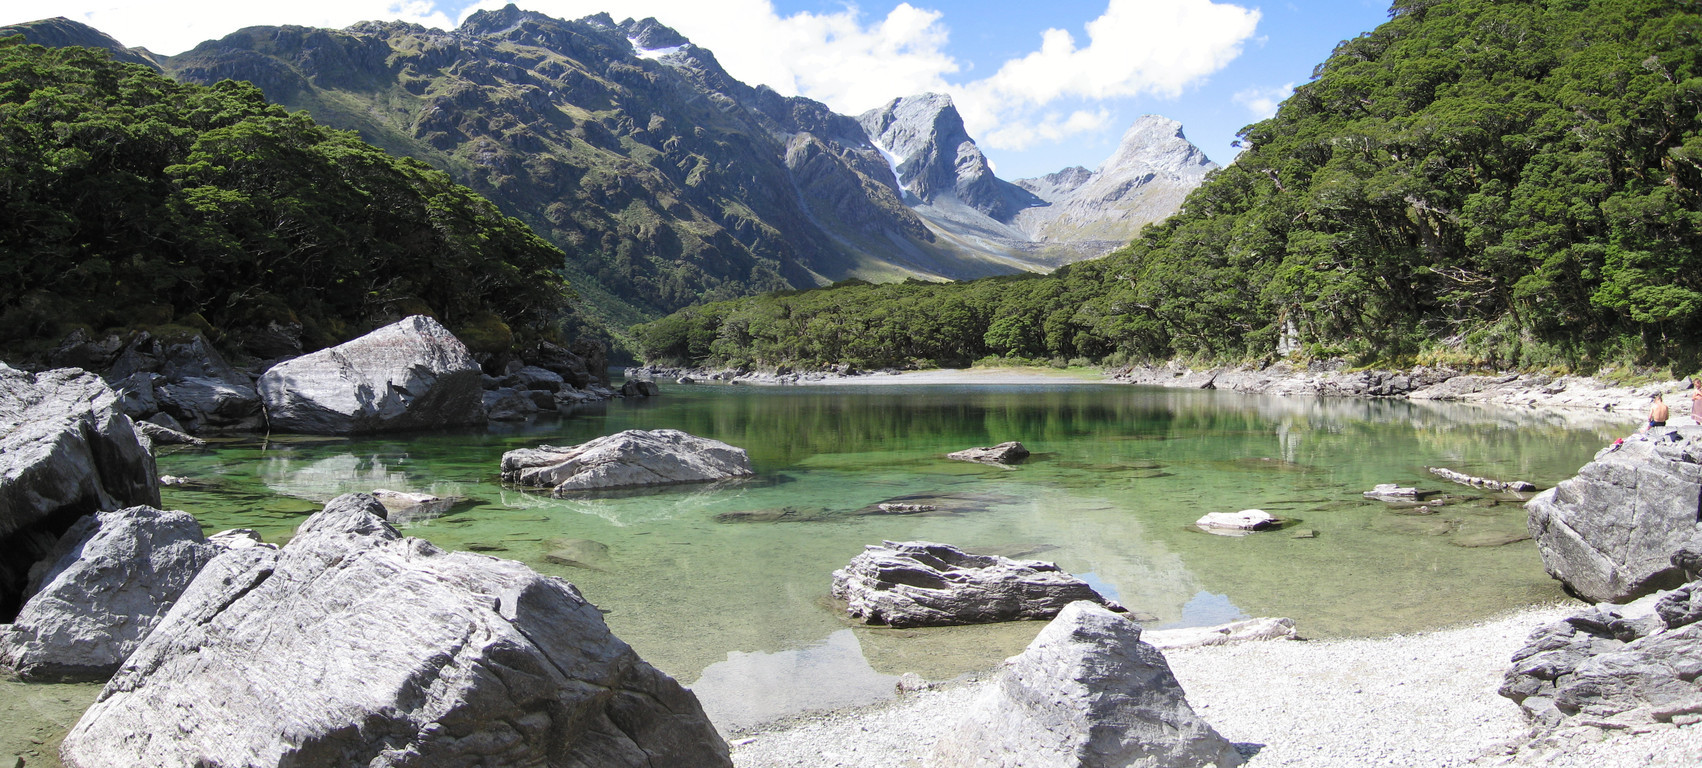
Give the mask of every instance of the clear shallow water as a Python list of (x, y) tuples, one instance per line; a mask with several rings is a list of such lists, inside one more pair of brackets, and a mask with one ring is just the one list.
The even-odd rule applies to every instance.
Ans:
[[(1569, 476), (1625, 427), (1577, 428), (1544, 416), (1513, 411), (1390, 401), (1259, 397), (1110, 385), (1028, 385), (756, 388), (666, 385), (662, 398), (617, 401), (562, 419), (499, 432), (442, 433), (359, 440), (291, 437), (223, 441), (210, 450), (164, 454), (159, 471), (205, 483), (198, 489), (165, 488), (164, 504), (196, 513), (208, 531), (250, 526), (275, 543), (335, 494), (384, 488), (466, 497), (449, 515), (401, 523), (405, 531), (447, 548), (485, 551), (569, 579), (605, 611), (612, 628), (650, 661), (694, 688), (723, 727), (741, 727), (805, 709), (856, 704), (891, 694), (893, 676), (910, 671), (937, 680), (988, 668), (1032, 640), (1041, 623), (911, 630), (859, 627), (827, 597), (831, 571), (880, 540), (932, 540), (980, 551), (1050, 560), (1088, 579), (1158, 627), (1213, 624), (1243, 616), (1291, 616), (1308, 636), (1371, 635), (1436, 628), (1563, 596), (1528, 542), (1479, 547), (1525, 530), (1520, 501), (1444, 482), (1424, 471), (1428, 465), (1549, 486)], [(624, 429), (663, 426), (725, 441), (750, 451), (759, 478), (734, 484), (566, 499), (504, 487), (496, 479), (502, 452), (541, 443), (571, 444)], [(1288, 529), (1235, 538), (1203, 534), (1190, 525), (1200, 514), (1255, 507), (1295, 521)], [(1385, 481), (1448, 493), (1434, 515), (1416, 515), (1360, 494)], [(1017, 439), (1036, 455), (1012, 469), (945, 460), (945, 452)], [(896, 499), (937, 505), (940, 511), (915, 515), (866, 514), (877, 503)], [(1316, 530), (1317, 538), (1294, 539), (1296, 529)]]

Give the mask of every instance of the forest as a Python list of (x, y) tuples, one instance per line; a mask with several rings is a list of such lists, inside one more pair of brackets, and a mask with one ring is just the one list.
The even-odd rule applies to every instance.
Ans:
[(12, 37), (0, 39), (0, 301), (0, 343), (15, 349), (54, 343), (72, 329), (187, 327), (224, 342), (239, 340), (244, 329), (296, 323), (307, 351), (346, 340), (402, 315), (431, 313), (475, 347), (495, 351), (526, 339), (560, 334), (569, 306), (568, 286), (559, 273), (565, 255), (483, 198), (418, 161), (392, 157), (348, 132), (333, 130), (271, 104), (249, 83), (225, 81), (209, 87), (180, 84), (139, 65), (116, 63), (106, 52), (87, 48), (41, 48)]
[(1182, 211), (1106, 257), (1072, 265), (1047, 276), (994, 278), (958, 284), (845, 284), (692, 307), (634, 329), (642, 357), (651, 363), (720, 366), (956, 366), (987, 358), (1108, 364), (1142, 360), (1243, 361), (1344, 358), (1358, 365), (1436, 364), (1587, 372), (1618, 364), (1698, 368), (1702, 313), (1702, 16), (1696, 3), (1677, 0), (1398, 0), (1377, 30), (1341, 44), (1270, 118), (1242, 130), (1243, 153), (1189, 195)]

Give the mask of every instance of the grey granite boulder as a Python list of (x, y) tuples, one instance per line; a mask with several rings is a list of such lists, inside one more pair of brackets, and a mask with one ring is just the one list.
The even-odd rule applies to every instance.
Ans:
[(12, 624), (0, 626), (0, 664), (24, 679), (103, 679), (110, 676), (151, 631), (216, 551), (206, 542), (196, 520), (187, 513), (140, 506), (85, 516), (62, 537), (50, 563), (31, 580), (30, 597)]
[(1617, 727), (1633, 727), (1652, 722), (1671, 722), (1674, 716), (1702, 714), (1702, 690), (1696, 682), (1702, 673), (1702, 611), (1690, 603), (1692, 594), (1702, 593), (1701, 581), (1655, 600), (1651, 597), (1626, 606), (1600, 605), (1536, 630), (1514, 657), (1499, 692), (1519, 704), (1530, 718), (1541, 726), (1556, 727), (1578, 722)]
[(557, 496), (568, 492), (716, 481), (754, 475), (747, 451), (719, 441), (695, 436), (678, 430), (661, 429), (657, 430), (628, 430), (570, 447), (541, 446), (535, 449), (521, 449), (504, 453), (501, 464), (502, 480), (526, 486), (552, 488)]
[(1621, 602), (1684, 582), (1683, 570), (1672, 563), (1671, 556), (1698, 533), (1698, 516), (1702, 506), (1702, 427), (1661, 428), (1603, 449), (1575, 475), (1527, 502), (1528, 525), (1548, 573), (1577, 595), (1592, 602)]
[(1030, 452), (1018, 441), (1009, 441), (990, 447), (976, 447), (946, 454), (948, 459), (986, 463), (1009, 464), (1017, 462), (1029, 456)]
[(480, 368), (465, 345), (438, 322), (426, 316), (412, 316), (348, 342), (280, 363), (260, 377), (259, 388), (270, 427), (273, 431), (325, 434), (365, 433), (482, 424), (485, 420)]
[[(169, 414), (191, 431), (252, 429), (260, 426), (260, 399), (251, 377), (234, 368), (199, 333), (180, 338), (162, 338), (140, 331), (128, 342), (108, 373), (108, 379), (140, 396), (143, 380), (151, 382), (155, 404), (160, 411)], [(147, 406), (145, 401), (129, 398), (132, 417)]]
[(400, 766), (730, 766), (727, 749), (691, 693), (647, 663), (607, 629), (598, 610), (565, 581), (540, 575), (519, 563), (468, 553), (443, 551), (424, 541), (402, 537), (382, 519), (383, 507), (367, 495), (337, 497), (300, 527), (293, 540), (279, 550), (257, 547), (228, 551), (213, 560), (65, 738), (60, 756), (72, 768), (126, 765), (272, 766), (343, 765)]
[(1027, 768), (1227, 768), (1243, 763), (1234, 745), (1193, 712), (1160, 650), (1141, 641), (1141, 629), (1131, 621), (1092, 603), (1076, 602), (1065, 608), (1022, 653), (1007, 660), (987, 690), (971, 705), (969, 712), (936, 743), (930, 764), (942, 768), (1023, 766)]
[(72, 368), (30, 374), (0, 364), (0, 619), (14, 614), (20, 605), (29, 566), (49, 553), (60, 535), (84, 514), (134, 505), (160, 504), (155, 459), (120, 406), (118, 397), (98, 376)]
[(1073, 601), (1086, 601), (1123, 609), (1094, 591), (1087, 583), (1061, 570), (1053, 563), (971, 554), (942, 543), (885, 541), (879, 546), (869, 546), (832, 575), (831, 595), (847, 602), (847, 612), (865, 623), (904, 627), (957, 625), (1052, 618)]

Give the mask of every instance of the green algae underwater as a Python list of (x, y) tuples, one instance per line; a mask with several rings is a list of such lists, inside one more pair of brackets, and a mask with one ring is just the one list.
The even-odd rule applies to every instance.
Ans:
[[(1629, 428), (1610, 414), (1568, 414), (1409, 401), (1246, 396), (1226, 392), (1061, 384), (756, 387), (665, 384), (662, 397), (621, 399), (522, 426), (353, 439), (278, 435), (219, 438), (208, 448), (161, 452), (159, 470), (189, 482), (161, 490), (165, 506), (194, 513), (208, 533), (243, 526), (280, 545), (306, 517), (337, 494), (382, 488), (454, 497), (446, 514), (393, 520), (404, 532), (444, 547), (510, 558), (573, 582), (644, 658), (693, 688), (723, 731), (740, 732), (798, 712), (866, 703), (891, 696), (896, 675), (912, 671), (934, 681), (989, 669), (1031, 641), (1043, 623), (900, 630), (854, 624), (828, 595), (831, 573), (867, 546), (886, 540), (933, 540), (984, 553), (1054, 561), (1128, 607), (1149, 628), (1208, 625), (1248, 616), (1291, 616), (1305, 637), (1366, 636), (1436, 629), (1563, 597), (1525, 535), (1523, 497), (1455, 485), (1427, 473), (1431, 466), (1552, 487)], [(557, 498), (499, 482), (501, 453), (540, 444), (568, 445), (627, 429), (676, 428), (748, 450), (758, 475), (747, 481)], [(23, 754), (27, 765), (55, 765), (57, 740), (99, 691), (96, 685), (26, 685), (4, 681), (0, 686), (0, 756)], [(1191, 524), (1204, 513), (1260, 508), (1288, 521), (1282, 529), (1238, 537), (1206, 534)], [(1019, 439), (1034, 455), (1012, 468), (951, 461), (946, 452)], [(1367, 500), (1362, 492), (1390, 482), (1435, 492), (1420, 505)], [(931, 510), (888, 515), (878, 505), (891, 501)]]

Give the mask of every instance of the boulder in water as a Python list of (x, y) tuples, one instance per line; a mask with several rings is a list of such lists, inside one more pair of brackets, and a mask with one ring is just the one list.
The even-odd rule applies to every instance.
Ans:
[(273, 431), (319, 434), (367, 433), (481, 424), (486, 421), (480, 368), (465, 345), (433, 318), (415, 315), (346, 343), (280, 363), (264, 373), (258, 382), (269, 425)]
[(1010, 464), (1015, 463), (1029, 456), (1029, 452), (1019, 441), (1009, 441), (990, 447), (977, 447), (954, 452), (947, 454), (947, 458), (958, 460), (998, 464)]
[(747, 452), (722, 442), (694, 436), (676, 429), (628, 430), (570, 447), (543, 446), (504, 453), (501, 466), (503, 480), (527, 486), (552, 488), (557, 496), (568, 492), (716, 481), (754, 475)]
[(609, 631), (599, 612), (572, 585), (511, 561), (439, 549), (424, 541), (402, 537), (382, 519), (384, 508), (369, 496), (352, 494), (334, 500), (303, 524), (286, 547), (231, 550), (213, 560), (65, 738), (60, 755), (71, 768), (123, 765), (424, 765), (448, 767), (493, 765), (632, 766), (731, 766), (727, 748), (690, 692), (643, 660)]
[(187, 513), (142, 506), (85, 516), (62, 537), (45, 570), (32, 579), (31, 595), (12, 624), (0, 626), (0, 664), (26, 680), (103, 679), (110, 676), (151, 631), (216, 551), (203, 537), (198, 522)]
[(832, 596), (846, 601), (848, 613), (866, 623), (903, 627), (956, 625), (1052, 618), (1068, 604), (1079, 600), (1122, 608), (1100, 595), (1085, 582), (1047, 562), (971, 554), (943, 543), (885, 541), (854, 557), (845, 568), (833, 572)]
[(0, 364), (0, 620), (13, 616), (21, 604), (30, 565), (48, 555), (60, 537), (81, 515), (135, 505), (160, 505), (155, 458), (121, 408), (118, 396), (96, 375), (72, 368), (29, 374)]

